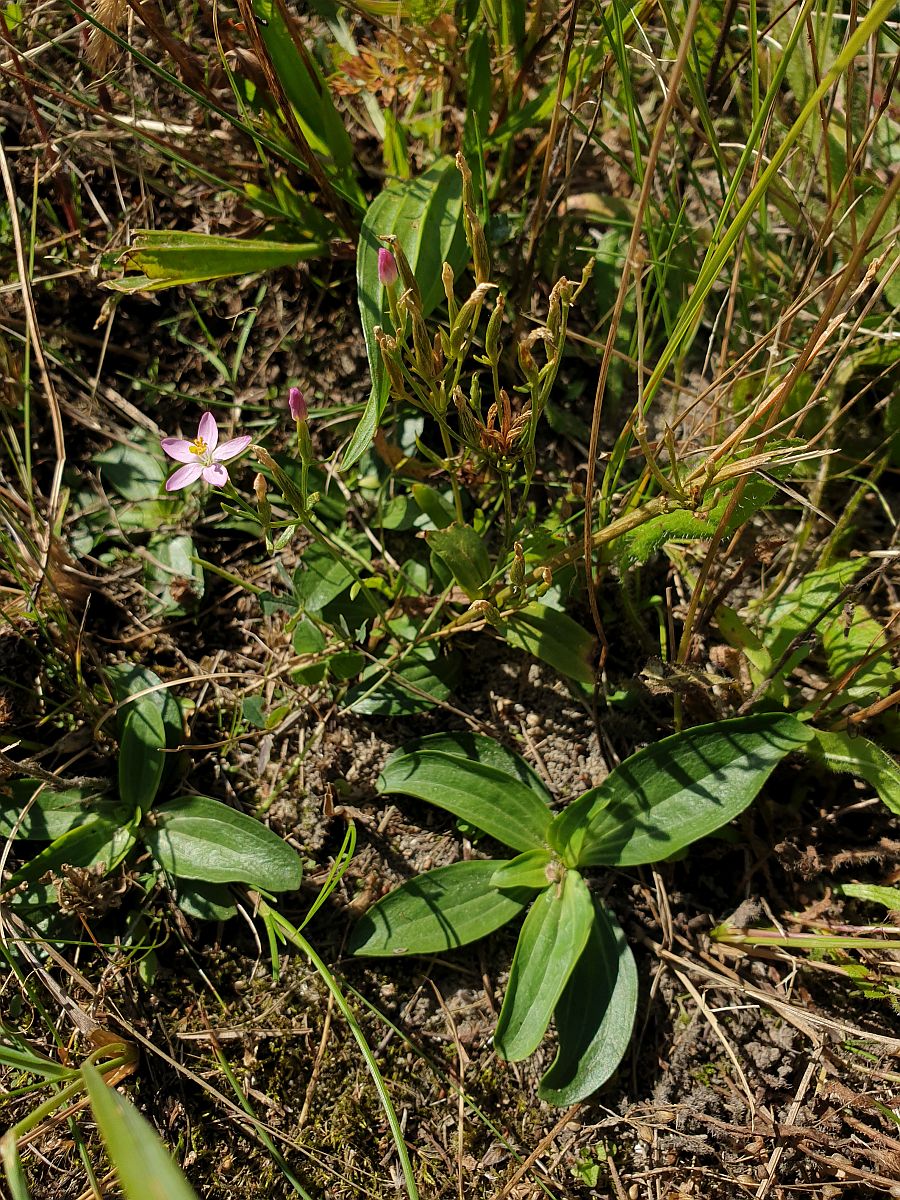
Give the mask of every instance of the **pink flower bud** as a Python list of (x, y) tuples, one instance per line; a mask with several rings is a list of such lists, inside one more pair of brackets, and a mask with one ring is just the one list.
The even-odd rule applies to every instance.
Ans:
[(383, 247), (378, 250), (378, 275), (380, 283), (387, 288), (392, 287), (396, 282), (398, 278), (398, 269), (393, 255), (390, 250)]
[(296, 421), (306, 420), (308, 413), (306, 401), (302, 393), (299, 388), (293, 387), (289, 389), (288, 404), (291, 417)]

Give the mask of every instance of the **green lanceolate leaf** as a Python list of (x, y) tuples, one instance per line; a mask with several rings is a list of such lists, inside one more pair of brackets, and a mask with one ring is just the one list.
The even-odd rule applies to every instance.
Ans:
[(51, 841), (97, 815), (112, 817), (119, 823), (126, 823), (132, 814), (115, 801), (102, 795), (99, 787), (68, 788), (62, 791), (52, 791), (39, 780), (25, 778), (5, 783), (11, 804), (0, 812), (0, 837), (10, 837), (15, 827), (17, 837), (24, 840)]
[(48, 872), (58, 873), (63, 866), (90, 868), (103, 864), (108, 872), (124, 858), (135, 842), (134, 828), (105, 815), (95, 815), (57, 838), (39, 854), (14, 873), (8, 881), (8, 886), (13, 887), (22, 882), (35, 882)]
[(590, 686), (594, 680), (593, 661), (596, 639), (586, 630), (565, 613), (537, 602), (532, 602), (511, 615), (504, 623), (501, 631), (504, 637), (511, 645), (524, 650), (552, 666), (562, 674), (580, 683)]
[(153, 292), (180, 285), (264, 271), (323, 256), (328, 252), (327, 244), (318, 242), (291, 244), (188, 232), (142, 230), (137, 232), (124, 257), (127, 268), (139, 272), (105, 284), (111, 289), (123, 293)]
[(151, 822), (142, 827), (142, 836), (158, 864), (175, 877), (214, 883), (240, 882), (272, 892), (293, 891), (300, 887), (302, 876), (301, 862), (295, 850), (259, 821), (216, 800), (200, 796), (188, 796), (160, 806), (152, 813)]
[(638, 752), (615, 769), (600, 786), (587, 792), (557, 817), (550, 834), (551, 841), (567, 862), (577, 865), (633, 865), (658, 861), (718, 829), (749, 806), (776, 765), (790, 752), (799, 749), (813, 736), (809, 729), (790, 715), (762, 714), (693, 728), (671, 736)]
[(555, 1010), (554, 1017), (559, 1043), (558, 1055), (541, 1080), (539, 1091), (541, 1098), (555, 1105), (566, 1106), (584, 1099), (603, 1085), (616, 1069), (624, 1056), (632, 1034), (638, 998), (638, 976), (633, 956), (617, 921), (600, 901), (595, 900), (593, 921), (587, 942)]
[(304, 553), (302, 562), (293, 575), (294, 597), (303, 611), (318, 613), (350, 587), (354, 581), (353, 573), (325, 547), (318, 543), (312, 543)]
[(166, 733), (160, 709), (153, 696), (146, 696), (130, 703), (125, 711), (121, 729), (118, 762), (118, 780), (120, 799), (130, 809), (146, 813), (152, 805), (157, 793), (165, 762)]
[(540, 892), (524, 922), (516, 948), (506, 992), (494, 1036), (495, 1048), (500, 1057), (508, 1061), (520, 1061), (536, 1049), (545, 1033), (555, 1007), (586, 944), (593, 920), (593, 904), (588, 888), (577, 871), (568, 870), (561, 881)]
[(472, 860), (426, 872), (394, 890), (371, 908), (357, 925), (351, 940), (352, 953), (364, 956), (386, 956), (439, 953), (474, 941), (489, 934), (520, 914), (535, 893), (527, 889), (500, 892), (492, 886), (491, 880), (501, 860)]
[(348, 691), (344, 704), (353, 712), (369, 715), (401, 716), (428, 710), (449, 697), (458, 669), (458, 662), (455, 657), (439, 655), (431, 645), (424, 645), (405, 654), (401, 662), (387, 671), (380, 663), (371, 664), (362, 674), (358, 683)]
[(150, 1125), (131, 1104), (105, 1083), (99, 1072), (88, 1063), (80, 1069), (97, 1125), (126, 1200), (197, 1200), (196, 1195)]
[(398, 238), (415, 276), (422, 295), (423, 315), (428, 316), (443, 296), (441, 273), (443, 260), (449, 261), (456, 272), (465, 262), (467, 253), (461, 219), (462, 205), (461, 177), (452, 159), (442, 157), (418, 178), (397, 180), (382, 191), (369, 206), (362, 224), (357, 253), (357, 277), (358, 299), (372, 383), (371, 393), (365, 410), (344, 457), (344, 467), (354, 464), (369, 446), (382, 416), (388, 395), (388, 381), (373, 329), (379, 325), (389, 330), (386, 293), (378, 278), (378, 250), (384, 244), (378, 239), (384, 235), (394, 235)]
[(852, 774), (863, 779), (875, 789), (883, 802), (895, 813), (900, 814), (900, 765), (886, 752), (874, 743), (858, 735), (851, 735), (845, 732), (827, 732), (816, 730), (805, 749), (813, 760), (826, 766), (832, 771)]
[(426, 536), (429, 547), (444, 562), (456, 581), (469, 598), (473, 600), (481, 596), (483, 588), (491, 573), (490, 559), (484, 541), (472, 526), (456, 523), (448, 527), (429, 532)]
[(541, 793), (527, 782), (520, 767), (511, 771), (506, 764), (506, 757), (515, 759), (489, 739), (467, 734), (437, 734), (407, 744), (388, 759), (377, 785), (379, 792), (410, 795), (442, 807), (517, 850), (544, 849), (552, 816)]
[(491, 882), (493, 887), (502, 890), (521, 888), (543, 889), (552, 881), (547, 872), (553, 859), (549, 850), (530, 850), (505, 863), (495, 872)]
[(835, 884), (833, 889), (836, 894), (881, 905), (891, 912), (900, 912), (900, 888), (882, 885), (859, 883), (850, 883), (846, 884)]

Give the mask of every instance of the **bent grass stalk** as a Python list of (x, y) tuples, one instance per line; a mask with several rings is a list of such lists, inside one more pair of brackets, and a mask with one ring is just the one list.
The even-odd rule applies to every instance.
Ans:
[(308, 958), (333, 997), (359, 1046), (374, 1084), (387, 1119), (400, 1162), (409, 1200), (420, 1200), (413, 1170), (398, 1117), (371, 1048), (337, 981), (321, 958), (300, 931), (263, 900), (259, 908), (260, 916), (270, 931), (270, 936), (280, 937), (292, 944)]

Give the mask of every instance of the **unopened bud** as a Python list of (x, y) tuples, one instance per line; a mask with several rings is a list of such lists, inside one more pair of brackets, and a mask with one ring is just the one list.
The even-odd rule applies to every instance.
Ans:
[(266, 479), (261, 473), (257, 473), (254, 479), (254, 491), (258, 505), (261, 507), (268, 503), (267, 498), (268, 485)]
[(445, 295), (451, 311), (455, 304), (454, 287), (455, 278), (453, 270), (449, 262), (444, 261), (442, 268), (442, 282)]
[(525, 593), (525, 559), (522, 545), (517, 540), (514, 544), (514, 557), (509, 569), (509, 579), (514, 598), (518, 598)]
[(414, 274), (398, 238), (394, 235), (384, 235), (381, 240), (387, 243), (395, 261), (403, 286), (407, 293), (412, 293), (414, 305), (421, 309), (421, 295)]
[(378, 275), (379, 281), (383, 287), (390, 288), (394, 286), (399, 276), (397, 265), (393, 255), (389, 249), (382, 247), (378, 249)]
[(491, 363), (499, 360), (499, 337), (505, 303), (503, 295), (498, 294), (495, 307), (488, 322), (485, 338), (485, 356)]
[(296, 387), (292, 387), (289, 391), (288, 398), (288, 405), (291, 417), (296, 421), (306, 421), (308, 414), (307, 405), (303, 394), (300, 389)]
[(468, 612), (474, 616), (482, 618), (489, 624), (495, 627), (501, 625), (500, 613), (494, 604), (487, 600), (476, 600), (469, 607)]

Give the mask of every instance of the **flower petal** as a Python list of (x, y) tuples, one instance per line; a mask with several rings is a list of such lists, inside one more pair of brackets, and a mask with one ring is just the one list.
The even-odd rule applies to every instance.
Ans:
[(195, 460), (175, 471), (166, 482), (166, 490), (170, 492), (186, 487), (197, 480), (204, 471), (203, 464)]
[(242, 435), (242, 436), (232, 439), (224, 443), (215, 450), (212, 455), (213, 461), (217, 463), (227, 461), (242, 453), (249, 445), (252, 439), (251, 435)]
[(199, 423), (198, 431), (198, 435), (206, 445), (207, 449), (211, 452), (216, 448), (219, 436), (217, 423), (212, 413), (207, 411), (202, 416)]
[(227, 469), (218, 463), (214, 463), (203, 468), (202, 473), (203, 479), (208, 483), (214, 486), (223, 487), (228, 481), (229, 477)]
[(197, 461), (197, 456), (191, 451), (191, 443), (184, 439), (176, 438), (166, 438), (161, 440), (161, 446), (165, 453), (171, 458), (179, 462), (186, 463), (193, 463)]

